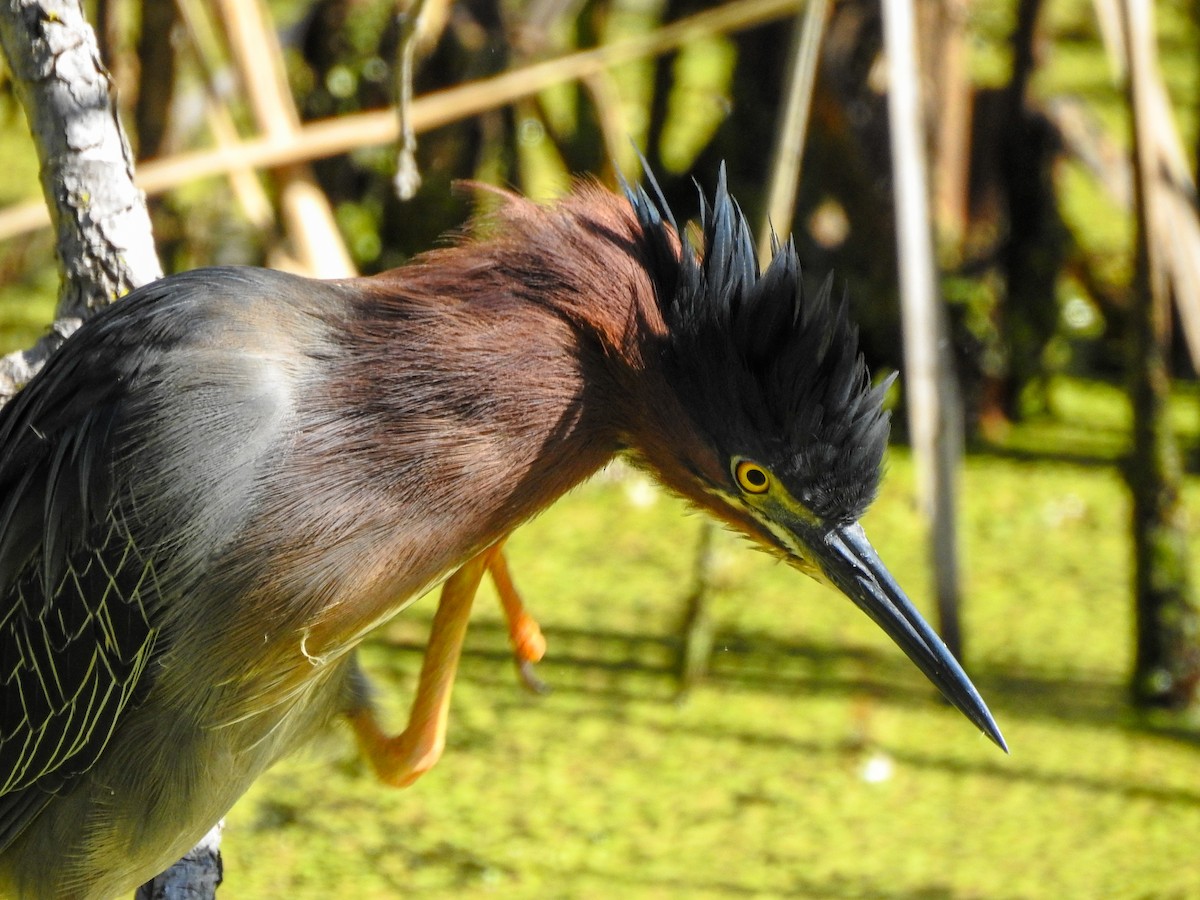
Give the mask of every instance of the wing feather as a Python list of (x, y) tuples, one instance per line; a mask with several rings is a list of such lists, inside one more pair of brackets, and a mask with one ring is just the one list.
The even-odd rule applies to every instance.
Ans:
[(124, 709), (149, 685), (145, 676), (158, 632), (148, 612), (159, 603), (153, 560), (138, 550), (118, 500), (112, 465), (120, 451), (116, 425), (127, 412), (129, 384), (147, 356), (122, 331), (120, 317), (110, 316), (71, 339), (38, 376), (0, 412), (0, 849), (16, 837), (58, 789), (96, 762)]
[[(290, 387), (309, 372), (310, 353), (326, 353), (324, 320), (314, 312), (312, 290), (336, 305), (335, 289), (295, 290), (300, 279), (259, 269), (209, 269), (174, 276), (145, 287), (83, 325), (24, 390), (0, 410), (0, 851), (20, 833), (54, 795), (96, 764), (127, 709), (137, 705), (158, 676), (154, 662), (182, 627), (204, 627), (203, 616), (172, 626), (190, 607), (177, 601), (212, 583), (209, 567), (246, 521), (259, 486), (292, 416)], [(237, 587), (228, 585), (226, 602), (236, 602)]]

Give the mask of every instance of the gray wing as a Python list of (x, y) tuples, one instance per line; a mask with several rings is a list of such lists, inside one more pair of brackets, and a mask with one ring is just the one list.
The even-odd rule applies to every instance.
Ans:
[[(173, 589), (164, 587), (163, 570), (178, 564), (179, 529), (204, 529), (203, 549), (236, 532), (246, 513), (244, 496), (278, 431), (281, 403), (252, 359), (261, 329), (245, 326), (262, 314), (252, 305), (279, 293), (285, 283), (279, 275), (258, 270), (201, 270), (150, 284), (85, 324), (22, 392), (0, 411), (0, 850), (15, 837), (56, 792), (95, 764), (123, 714), (149, 687), (155, 676), (153, 660), (166, 642), (160, 626)], [(208, 482), (189, 485), (189, 472), (205, 472)], [(219, 378), (201, 371), (214, 359)], [(192, 399), (183, 405), (171, 399), (182, 394)], [(229, 490), (206, 490), (218, 481)]]
[(155, 591), (153, 563), (137, 551), (114, 503), (113, 450), (129, 366), (138, 361), (119, 358), (122, 349), (111, 340), (112, 330), (99, 327), (68, 341), (42, 372), (0, 412), (0, 846), (8, 842), (67, 779), (93, 764), (144, 673), (155, 639), (145, 599)]

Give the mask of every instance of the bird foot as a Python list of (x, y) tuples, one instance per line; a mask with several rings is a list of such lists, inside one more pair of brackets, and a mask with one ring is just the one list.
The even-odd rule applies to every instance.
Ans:
[(549, 685), (538, 677), (533, 662), (518, 658), (516, 662), (518, 673), (524, 686), (531, 692), (538, 695), (544, 695), (551, 692)]
[(546, 640), (537, 622), (526, 610), (513, 581), (503, 553), (503, 541), (493, 547), (488, 558), (488, 569), (494, 583), (507, 619), (509, 636), (517, 668), (523, 684), (532, 692), (538, 694), (549, 693), (549, 687), (535, 674), (534, 665), (542, 659), (546, 651)]
[(545, 654), (547, 643), (536, 621), (522, 609), (509, 618), (509, 632), (514, 654), (519, 663), (533, 664), (539, 662)]

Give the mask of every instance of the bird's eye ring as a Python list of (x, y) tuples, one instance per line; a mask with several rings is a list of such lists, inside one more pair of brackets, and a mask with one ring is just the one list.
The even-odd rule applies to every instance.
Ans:
[(770, 477), (767, 471), (761, 466), (749, 460), (739, 460), (734, 467), (734, 477), (739, 487), (745, 492), (751, 494), (763, 494), (770, 488)]

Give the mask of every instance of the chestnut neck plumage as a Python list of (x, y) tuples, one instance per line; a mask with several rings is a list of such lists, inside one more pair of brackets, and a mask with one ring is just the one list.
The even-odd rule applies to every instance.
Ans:
[[(333, 543), (314, 542), (325, 556), (322, 568), (341, 581), (346, 603), (319, 605), (345, 614), (330, 631), (353, 636), (403, 607), (403, 602), (552, 503), (619, 452), (649, 414), (661, 419), (671, 396), (654, 372), (656, 346), (665, 332), (650, 273), (642, 259), (638, 223), (625, 202), (597, 188), (584, 188), (549, 209), (512, 196), (478, 234), (457, 246), (431, 252), (403, 268), (355, 282), (347, 295), (348, 316), (338, 327), (340, 351), (321, 413), (312, 416), (298, 456), (314, 461), (297, 488), (312, 496)], [(337, 521), (329, 520), (330, 510), (343, 510)], [(335, 458), (321, 448), (339, 447)]]

